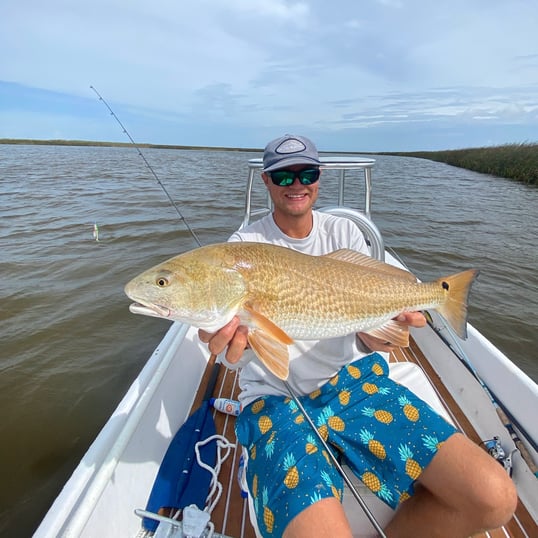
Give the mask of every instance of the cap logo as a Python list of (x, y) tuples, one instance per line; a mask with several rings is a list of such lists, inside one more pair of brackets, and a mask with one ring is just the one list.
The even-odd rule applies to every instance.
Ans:
[(294, 139), (288, 139), (283, 142), (276, 148), (275, 152), (281, 154), (288, 154), (297, 153), (306, 150), (306, 146), (300, 140)]

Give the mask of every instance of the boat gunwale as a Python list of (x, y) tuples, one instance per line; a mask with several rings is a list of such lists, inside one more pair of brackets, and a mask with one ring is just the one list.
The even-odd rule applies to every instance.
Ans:
[[(114, 451), (114, 437), (120, 424), (113, 425), (113, 418), (124, 413), (127, 415), (139, 405), (143, 406), (142, 396), (146, 394), (148, 398), (151, 392), (144, 389), (151, 382), (153, 374), (159, 370), (165, 360), (165, 356), (169, 354), (169, 362), (162, 368), (164, 373), (177, 357), (178, 352), (187, 337), (190, 327), (175, 322), (171, 327), (119, 404), (116, 409), (86, 453), (38, 528), (35, 536), (56, 536), (65, 528), (67, 519), (80, 505), (91, 490), (89, 485), (98, 473), (90, 470), (92, 460), (96, 467), (100, 459), (106, 460), (108, 446)], [(507, 370), (517, 377), (520, 382), (529, 388), (529, 398), (538, 400), (538, 386), (478, 331), (470, 325), (469, 333), (480, 348), (485, 348), (486, 354), (506, 366)], [(375, 159), (322, 157), (322, 168), (329, 168), (346, 170), (347, 159), (351, 159), (356, 167), (369, 172), (375, 163)], [(262, 159), (250, 159), (249, 164), (249, 182), (253, 179), (254, 172), (262, 168)], [(533, 513), (531, 522), (537, 530), (538, 509)], [(86, 507), (82, 513), (91, 517), (91, 510)], [(157, 391), (158, 384), (156, 379), (153, 394)], [(339, 192), (339, 207), (343, 200)], [(249, 218), (254, 214), (249, 206)], [(54, 534), (48, 534), (51, 524)], [(343, 179), (339, 183), (339, 188), (343, 188)], [(195, 394), (193, 392), (193, 401), (196, 406)], [(138, 416), (142, 420), (143, 409)], [(135, 398), (137, 389), (141, 393)], [(484, 380), (487, 384), (487, 376), (483, 375)], [(230, 470), (230, 477), (235, 476)], [(178, 337), (182, 343), (177, 344)], [(366, 216), (371, 217), (368, 210)], [(95, 505), (100, 501), (96, 498)], [(65, 506), (58, 506), (63, 502)], [(246, 223), (244, 218), (242, 226)], [(124, 426), (128, 423), (125, 419)], [(436, 372), (436, 368), (431, 365)]]

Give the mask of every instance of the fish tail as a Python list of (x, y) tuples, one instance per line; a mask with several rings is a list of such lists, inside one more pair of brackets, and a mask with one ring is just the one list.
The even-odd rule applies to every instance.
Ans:
[(446, 301), (436, 309), (445, 318), (455, 331), (460, 338), (467, 339), (468, 298), (472, 284), (478, 275), (479, 271), (475, 269), (471, 269), (446, 277), (442, 278), (437, 281), (446, 291), (447, 295)]

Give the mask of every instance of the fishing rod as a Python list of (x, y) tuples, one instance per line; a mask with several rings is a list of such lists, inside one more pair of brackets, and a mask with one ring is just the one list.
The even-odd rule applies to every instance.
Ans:
[[(437, 316), (442, 326), (440, 327), (436, 325), (432, 316), (429, 311), (423, 311), (429, 326), (449, 348), (478, 383), (486, 394), (494, 408), (502, 424), (507, 431), (523, 459), (533, 474), (538, 477), (538, 468), (531, 455), (519, 437), (514, 427), (520, 430), (534, 450), (538, 450), (538, 445), (525, 429), (496, 398), (491, 390), (478, 373), (471, 360), (458, 341), (458, 338), (451, 326), (447, 323), (443, 316)], [(389, 247), (390, 252), (404, 267), (408, 267), (395, 250)], [(443, 335), (443, 331), (448, 332), (448, 336)], [(485, 444), (485, 441), (480, 444)]]
[(188, 222), (182, 214), (178, 207), (169, 193), (150, 164), (147, 160), (139, 147), (129, 133), (126, 128), (105, 99), (100, 94), (92, 84), (90, 87), (95, 93), (99, 99), (107, 108), (112, 116), (120, 126), (122, 128), (123, 132), (128, 138), (133, 146), (137, 151), (139, 155), (143, 160), (146, 166), (150, 171), (154, 178), (162, 189), (181, 220), (199, 247), (203, 246), (202, 244)]
[[(353, 495), (381, 538), (386, 538), (386, 535), (365, 502), (362, 498), (349, 477), (332, 452), (326, 441), (323, 438), (297, 396), (289, 384), (284, 380), (284, 384), (290, 395), (307, 421), (311, 428), (322, 444), (332, 462), (348, 486)], [(179, 209), (138, 146), (116, 114), (105, 100), (91, 84), (90, 87), (107, 108), (112, 116), (120, 126), (158, 183), (165, 193), (170, 202), (176, 211), (180, 219), (184, 224), (200, 248), (202, 245), (195, 233)]]
[(299, 398), (288, 382), (284, 380), (283, 383), (288, 391), (293, 400), (320, 442), (334, 465), (348, 486), (351, 492), (375, 529), (381, 538), (387, 538), (386, 535), (373, 514), (353, 484), (351, 479), (336, 458), (333, 453), (327, 442), (316, 427), (308, 413), (302, 404)]
[[(514, 427), (514, 425), (521, 431), (533, 448), (534, 450), (538, 450), (537, 444), (527, 432), (501, 404), (480, 376), (466, 353), (458, 342), (455, 334), (449, 324), (445, 322), (444, 318), (440, 318), (442, 327), (436, 326), (429, 312), (426, 317), (430, 326), (458, 358), (482, 388), (488, 397), (494, 407), (499, 419), (508, 432), (511, 438), (523, 459), (533, 474), (538, 478), (538, 468), (531, 455), (519, 437)], [(444, 329), (450, 337), (450, 339), (441, 333)]]

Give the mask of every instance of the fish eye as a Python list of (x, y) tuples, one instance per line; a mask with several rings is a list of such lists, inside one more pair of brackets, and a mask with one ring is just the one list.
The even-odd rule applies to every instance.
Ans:
[(161, 288), (167, 287), (170, 283), (169, 279), (163, 276), (159, 276), (158, 278), (157, 276), (156, 282), (157, 286)]

